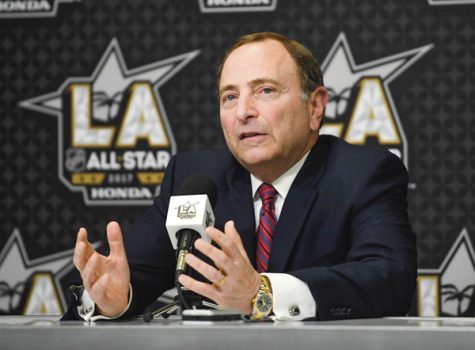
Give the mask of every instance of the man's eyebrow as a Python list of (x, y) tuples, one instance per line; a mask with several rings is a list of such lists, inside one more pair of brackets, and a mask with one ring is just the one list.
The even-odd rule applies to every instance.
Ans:
[(253, 87), (264, 84), (269, 83), (276, 86), (280, 88), (284, 87), (284, 84), (272, 78), (268, 77), (261, 77), (263, 78), (258, 78), (251, 81), (247, 84), (251, 87)]
[[(258, 78), (251, 81), (247, 84), (248, 86), (253, 87), (264, 84), (269, 83), (276, 86), (280, 88), (284, 88), (284, 84), (272, 78), (268, 77), (261, 77), (263, 78)], [(233, 84), (229, 84), (220, 88), (219, 92), (220, 96), (223, 92), (231, 90), (238, 90), (238, 86)]]
[(223, 92), (231, 90), (237, 90), (237, 85), (229, 84), (227, 85), (226, 85), (219, 89), (219, 95), (222, 95), (223, 93)]

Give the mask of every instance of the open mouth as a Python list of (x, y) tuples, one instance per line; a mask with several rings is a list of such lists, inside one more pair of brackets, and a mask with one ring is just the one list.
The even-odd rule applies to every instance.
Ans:
[(264, 134), (256, 132), (247, 132), (245, 133), (241, 133), (239, 136), (239, 140), (243, 140), (245, 139), (252, 138), (264, 135)]

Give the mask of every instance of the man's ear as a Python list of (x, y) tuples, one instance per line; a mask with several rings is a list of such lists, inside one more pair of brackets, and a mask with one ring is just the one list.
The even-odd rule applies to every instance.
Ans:
[(328, 93), (327, 89), (323, 86), (319, 86), (310, 94), (308, 104), (310, 116), (310, 127), (312, 131), (317, 131), (320, 129), (320, 125), (324, 116), (325, 109), (328, 99)]

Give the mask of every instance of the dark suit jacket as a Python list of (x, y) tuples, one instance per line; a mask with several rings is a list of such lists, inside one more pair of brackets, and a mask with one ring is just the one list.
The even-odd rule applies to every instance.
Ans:
[[(382, 149), (350, 145), (334, 137), (321, 135), (292, 185), (283, 206), (274, 237), (269, 264), (269, 272), (289, 273), (307, 283), (317, 304), (317, 318), (323, 320), (345, 318), (377, 317), (393, 315), (405, 315), (409, 309), (416, 280), (416, 251), (415, 238), (408, 220), (406, 197), (408, 178), (405, 167), (396, 156)], [(175, 256), (165, 226), (169, 197), (177, 192), (182, 182), (191, 174), (202, 173), (212, 178), (218, 186), (218, 200), (215, 207), (216, 227), (223, 229), (225, 221), (234, 220), (251, 262), (255, 261), (256, 231), (249, 173), (226, 151), (181, 153), (171, 159), (159, 195), (155, 200), (153, 206), (125, 237), (126, 249), (131, 269), (131, 280), (134, 296), (128, 314), (139, 313), (162, 293), (174, 285)]]

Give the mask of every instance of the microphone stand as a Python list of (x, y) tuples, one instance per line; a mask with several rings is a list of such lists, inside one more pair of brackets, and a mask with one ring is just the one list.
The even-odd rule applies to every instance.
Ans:
[[(158, 307), (155, 302), (147, 308), (143, 315), (143, 320), (148, 323), (155, 318), (162, 317), (166, 319), (174, 312), (179, 309), (183, 310), (188, 309), (196, 309), (204, 307), (212, 308), (213, 309), (217, 309), (219, 305), (206, 301), (202, 300), (200, 296), (188, 290), (183, 290), (181, 293), (181, 297), (179, 294), (174, 297), (174, 301), (168, 304)], [(186, 298), (186, 302), (189, 307), (185, 307), (182, 298), (183, 298), (183, 294), (187, 294)]]
[(189, 309), (197, 309), (207, 307), (217, 309), (219, 305), (202, 300), (201, 296), (182, 286), (178, 280), (178, 276), (183, 273), (188, 274), (190, 269), (185, 262), (185, 257), (188, 252), (191, 251), (195, 240), (199, 238), (199, 234), (193, 230), (185, 229), (176, 234), (180, 236), (180, 237), (176, 254), (177, 259), (177, 263), (175, 275), (175, 284), (178, 294), (174, 297), (174, 301), (164, 306), (159, 306), (157, 301), (153, 303), (144, 311), (143, 320), (148, 323), (156, 317), (161, 317), (167, 318), (178, 309), (184, 310)]
[(174, 312), (178, 309), (184, 310), (187, 309), (196, 309), (200, 308), (205, 307), (216, 309), (219, 307), (215, 304), (204, 300), (203, 301), (201, 296), (187, 289), (185, 289), (179, 283), (177, 286), (178, 294), (174, 297), (174, 301), (168, 304), (162, 306), (158, 306), (156, 302), (152, 303), (145, 311), (143, 315), (143, 320), (148, 323), (153, 319), (161, 316), (166, 319)]
[(178, 295), (174, 297), (174, 301), (173, 302), (155, 309), (156, 303), (156, 302), (152, 303), (145, 311), (143, 315), (143, 320), (147, 323), (149, 323), (153, 318), (162, 316), (166, 319), (174, 312), (180, 307), (178, 297)]

